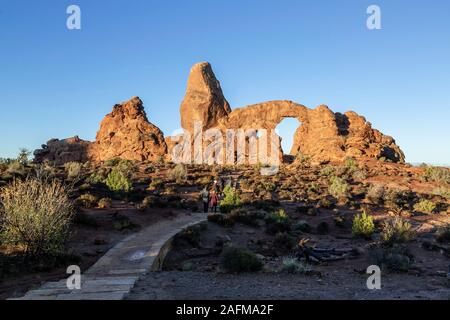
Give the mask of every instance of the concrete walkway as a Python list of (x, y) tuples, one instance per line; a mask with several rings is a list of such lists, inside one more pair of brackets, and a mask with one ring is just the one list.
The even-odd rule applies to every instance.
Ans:
[(171, 220), (160, 221), (135, 234), (124, 239), (111, 249), (81, 276), (81, 290), (69, 290), (66, 285), (66, 279), (55, 282), (47, 282), (39, 288), (28, 292), (25, 296), (13, 300), (119, 300), (124, 299), (142, 275), (150, 271), (156, 271), (160, 269), (166, 254), (170, 249), (172, 239), (177, 233), (190, 226), (206, 220), (206, 213), (182, 213), (177, 217)]

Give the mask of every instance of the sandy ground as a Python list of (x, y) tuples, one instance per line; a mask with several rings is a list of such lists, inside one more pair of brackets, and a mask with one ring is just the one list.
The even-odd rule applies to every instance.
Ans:
[(180, 299), (197, 299), (201, 300), (216, 299), (293, 299), (297, 300), (306, 299), (345, 299), (358, 300), (381, 299), (429, 299), (450, 300), (450, 289), (445, 287), (446, 277), (423, 278), (412, 275), (382, 275), (381, 282), (383, 287), (379, 290), (369, 290), (366, 286), (366, 279), (367, 275), (355, 273), (345, 274), (329, 274), (322, 277), (301, 275), (266, 273), (233, 275), (229, 274), (219, 274), (212, 272), (192, 272), (171, 271), (167, 272), (157, 272), (148, 274), (143, 280), (139, 282), (127, 298), (131, 300)]

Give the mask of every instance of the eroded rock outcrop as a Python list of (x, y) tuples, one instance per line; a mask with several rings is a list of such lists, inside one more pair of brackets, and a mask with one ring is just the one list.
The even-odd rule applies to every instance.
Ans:
[(57, 139), (53, 139), (49, 140), (46, 144), (42, 145), (42, 149), (34, 150), (35, 161), (41, 163), (39, 162), (49, 161), (57, 165), (61, 165), (67, 162), (85, 162), (89, 160), (89, 150), (92, 144), (91, 142), (80, 139), (78, 136), (73, 137), (61, 140)]
[(181, 124), (183, 129), (193, 132), (194, 123), (197, 121), (202, 123), (203, 130), (217, 126), (219, 120), (227, 116), (231, 111), (229, 104), (224, 96), (219, 82), (216, 78), (209, 62), (203, 62), (194, 65), (191, 69), (187, 85), (186, 93), (181, 105), (180, 111), (181, 115)]
[(90, 158), (97, 161), (102, 161), (114, 158), (118, 158), (141, 161), (146, 160), (156, 160), (167, 153), (167, 148), (162, 131), (157, 127), (148, 121), (141, 99), (138, 97), (134, 97), (125, 103), (115, 105), (112, 112), (104, 117), (100, 125), (100, 129), (96, 136), (96, 140), (90, 150)]
[(63, 140), (53, 139), (34, 152), (36, 162), (50, 161), (58, 165), (73, 161), (81, 162), (90, 161), (103, 161), (115, 158), (119, 158), (138, 161), (149, 160), (154, 161), (167, 154), (167, 146), (162, 131), (157, 127), (148, 121), (141, 99), (134, 96), (131, 100), (114, 106), (112, 112), (105, 116), (101, 123), (94, 142), (85, 141), (76, 137)]
[[(335, 113), (323, 104), (314, 109), (310, 109), (300, 104), (286, 100), (265, 102), (229, 111), (229, 107), (217, 81), (210, 65), (205, 62), (194, 66), (191, 71), (188, 81), (188, 89), (180, 109), (183, 128), (193, 134), (193, 121), (201, 121), (205, 124), (202, 129), (217, 128), (225, 132), (226, 129), (262, 129), (273, 130), (285, 118), (297, 118), (301, 123), (294, 136), (294, 143), (290, 153), (294, 155), (301, 154), (309, 156), (317, 162), (332, 161), (341, 161), (349, 157), (353, 157), (357, 159), (368, 158), (385, 158), (397, 162), (404, 162), (405, 156), (392, 137), (386, 136), (377, 130), (373, 129), (370, 123), (363, 117), (353, 112), (346, 112), (345, 114)], [(209, 82), (204, 79), (214, 79)]]
[[(230, 106), (224, 96), (219, 82), (216, 78), (210, 64), (205, 61), (192, 66), (187, 84), (186, 94), (181, 104), (180, 111), (182, 127), (194, 137), (194, 122), (201, 122), (203, 131), (213, 128), (225, 133), (226, 129), (262, 129), (273, 130), (285, 118), (297, 118), (301, 124), (295, 132), (293, 146), (290, 152), (294, 156), (300, 154), (309, 156), (316, 162), (341, 161), (350, 156), (357, 159), (372, 158), (385, 158), (397, 162), (404, 162), (405, 156), (392, 137), (384, 135), (379, 131), (372, 128), (371, 124), (363, 117), (354, 112), (335, 113), (323, 104), (312, 110), (298, 103), (285, 100), (264, 102), (231, 111)], [(84, 141), (76, 137), (63, 140), (52, 139), (41, 149), (35, 151), (35, 160), (39, 162), (47, 160), (60, 164), (71, 161), (102, 161), (114, 158), (121, 158), (131, 160), (157, 160), (162, 156), (169, 159), (177, 143), (169, 137), (165, 139), (161, 130), (148, 121), (142, 102), (137, 96), (129, 101), (115, 105), (112, 112), (105, 117), (101, 123), (95, 142)]]

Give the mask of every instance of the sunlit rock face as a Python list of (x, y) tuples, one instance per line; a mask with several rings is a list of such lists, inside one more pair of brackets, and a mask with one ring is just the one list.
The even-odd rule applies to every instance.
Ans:
[[(194, 125), (199, 122), (201, 132), (217, 128), (225, 138), (227, 129), (257, 130), (265, 129), (270, 133), (284, 118), (296, 118), (301, 123), (294, 135), (294, 141), (290, 154), (308, 156), (316, 162), (341, 161), (349, 157), (357, 159), (372, 159), (385, 158), (395, 162), (405, 162), (405, 156), (392, 137), (384, 135), (357, 113), (350, 111), (343, 114), (334, 112), (324, 105), (311, 109), (303, 105), (288, 100), (268, 101), (232, 110), (223, 93), (220, 85), (208, 61), (193, 65), (188, 78), (186, 93), (180, 107), (181, 127), (190, 134), (194, 140)], [(130, 101), (115, 105), (112, 111), (102, 120), (95, 142), (84, 141), (76, 137), (62, 140), (52, 139), (41, 149), (35, 151), (35, 161), (40, 162), (47, 160), (60, 164), (71, 161), (103, 161), (114, 158), (142, 161), (146, 160), (155, 161), (163, 157), (170, 159), (174, 147), (178, 144), (170, 137), (165, 138), (160, 129), (148, 121), (141, 98), (133, 97)], [(282, 160), (282, 152), (278, 139), (277, 148), (277, 157)], [(268, 139), (267, 151), (272, 149), (270, 139)], [(208, 141), (202, 141), (203, 150), (207, 147)]]

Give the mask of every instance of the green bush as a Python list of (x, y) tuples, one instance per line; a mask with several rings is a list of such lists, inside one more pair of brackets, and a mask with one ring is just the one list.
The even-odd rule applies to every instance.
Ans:
[(334, 176), (330, 179), (329, 193), (336, 198), (341, 199), (347, 198), (348, 196), (349, 190), (349, 186), (345, 180), (341, 178)]
[(354, 218), (352, 228), (352, 232), (354, 236), (366, 238), (370, 238), (374, 231), (375, 231), (375, 227), (372, 216), (368, 215), (364, 210), (361, 214), (357, 214)]
[(127, 193), (131, 190), (132, 186), (132, 184), (130, 180), (122, 171), (117, 169), (118, 168), (114, 168), (108, 175), (105, 181), (106, 186), (112, 191), (115, 192), (123, 192)]
[(221, 213), (228, 213), (232, 210), (241, 206), (241, 200), (239, 195), (236, 189), (231, 187), (227, 185), (223, 190), (224, 196), (223, 200), (221, 200), (219, 204), (220, 208)]
[(395, 243), (404, 243), (409, 241), (413, 239), (415, 235), (414, 231), (411, 224), (400, 217), (396, 217), (388, 222), (383, 223), (381, 238), (382, 243), (386, 245), (392, 245)]
[(73, 208), (68, 196), (68, 191), (66, 187), (56, 180), (51, 181), (41, 180), (34, 178), (28, 178), (23, 181), (14, 181), (9, 185), (1, 189), (0, 194), (0, 200), (3, 206), (0, 212), (2, 227), (1, 231), (3, 240), (7, 243), (17, 244), (23, 246), (26, 254), (31, 256), (52, 255), (57, 255), (63, 252), (68, 239), (70, 235), (70, 227), (73, 215)]
[(225, 271), (231, 273), (249, 272), (253, 272), (258, 271), (262, 269), (262, 263), (255, 254), (245, 249), (237, 248), (233, 247), (229, 247), (224, 250), (221, 261), (221, 264)]
[(421, 200), (421, 201), (415, 204), (414, 206), (414, 210), (418, 212), (429, 213), (429, 214), (433, 213), (436, 208), (436, 204), (431, 201), (427, 200)]

